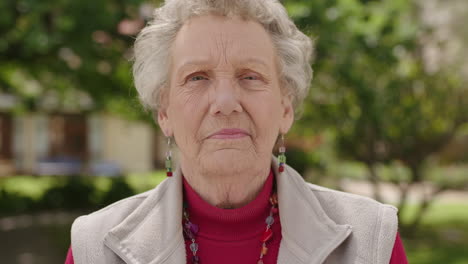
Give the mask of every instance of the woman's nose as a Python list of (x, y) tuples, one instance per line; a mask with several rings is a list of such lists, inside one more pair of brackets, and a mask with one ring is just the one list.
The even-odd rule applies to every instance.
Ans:
[(210, 94), (210, 102), (211, 104), (210, 109), (210, 113), (214, 115), (222, 114), (228, 116), (234, 112), (238, 112), (238, 113), (243, 111), (241, 104), (239, 100), (238, 88), (235, 83), (231, 80), (224, 79), (217, 81)]

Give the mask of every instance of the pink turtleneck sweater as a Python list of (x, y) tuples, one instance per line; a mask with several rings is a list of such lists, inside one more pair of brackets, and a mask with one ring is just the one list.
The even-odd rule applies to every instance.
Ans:
[[(184, 190), (184, 196), (188, 204), (188, 211), (191, 222), (199, 226), (199, 231), (196, 238), (196, 243), (200, 244), (197, 254), (200, 259), (200, 263), (206, 264), (223, 263), (227, 264), (250, 263), (257, 263), (260, 254), (261, 246), (260, 238), (266, 226), (265, 220), (269, 213), (270, 207), (269, 198), (273, 189), (273, 185), (274, 177), (271, 171), (262, 189), (255, 199), (245, 206), (240, 208), (232, 209), (223, 209), (215, 207), (207, 203), (195, 192), (184, 178), (183, 182)], [(275, 221), (272, 226), (273, 235), (272, 239), (267, 242), (268, 252), (263, 258), (264, 264), (272, 264), (276, 263), (281, 239), (281, 225), (279, 217), (280, 212), (274, 216)], [(390, 264), (407, 264), (405, 252), (398, 232), (393, 250)], [(192, 253), (189, 248), (191, 241), (186, 240), (187, 263), (192, 264)], [(74, 264), (71, 248), (70, 246), (65, 264)]]
[[(274, 178), (271, 171), (262, 189), (255, 199), (248, 204), (240, 208), (232, 209), (223, 209), (213, 206), (206, 202), (195, 192), (184, 178), (184, 192), (185, 198), (188, 203), (188, 212), (190, 216), (190, 221), (199, 225), (199, 232), (195, 241), (199, 244), (199, 250), (197, 253), (200, 259), (200, 263), (206, 264), (213, 263), (235, 264), (242, 263), (257, 263), (260, 255), (262, 244), (260, 238), (266, 228), (265, 220), (269, 214), (271, 206), (269, 198), (273, 190), (273, 182)], [(274, 222), (271, 227), (273, 234), (272, 238), (267, 243), (268, 252), (263, 258), (264, 264), (276, 263), (281, 237), (281, 227), (279, 214), (274, 214)], [(191, 263), (192, 253), (189, 248), (190, 240), (186, 240), (187, 263)]]

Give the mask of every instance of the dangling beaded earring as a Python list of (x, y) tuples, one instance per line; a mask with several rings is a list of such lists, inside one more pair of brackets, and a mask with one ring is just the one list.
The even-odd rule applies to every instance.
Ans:
[(284, 171), (284, 166), (286, 162), (285, 150), (286, 150), (284, 142), (284, 134), (282, 134), (281, 137), (281, 146), (279, 148), (279, 154), (278, 158), (279, 164), (279, 169), (278, 169), (280, 173)]
[(168, 144), (167, 148), (168, 148), (166, 152), (166, 158), (165, 162), (166, 172), (167, 177), (171, 177), (172, 175), (172, 158), (171, 143), (171, 139), (170, 137), (166, 138), (168, 139), (167, 144)]

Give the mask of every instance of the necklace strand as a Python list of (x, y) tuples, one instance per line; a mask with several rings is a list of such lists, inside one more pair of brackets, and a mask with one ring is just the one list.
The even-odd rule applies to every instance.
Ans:
[[(268, 252), (267, 243), (272, 238), (273, 234), (271, 227), (275, 221), (274, 220), (274, 214), (278, 214), (278, 200), (276, 192), (273, 192), (269, 199), (271, 206), (269, 214), (265, 220), (266, 228), (261, 237), (260, 240), (262, 242), (262, 246), (257, 264), (264, 264), (263, 259)], [(190, 221), (188, 211), (187, 212), (188, 205), (185, 201), (183, 207), (184, 207), (183, 215), (184, 221), (183, 226), (184, 234), (187, 239), (191, 241), (191, 243), (189, 247), (192, 253), (192, 264), (200, 264), (200, 259), (196, 252), (200, 249), (197, 242), (196, 244), (196, 236), (199, 230), (198, 226)]]

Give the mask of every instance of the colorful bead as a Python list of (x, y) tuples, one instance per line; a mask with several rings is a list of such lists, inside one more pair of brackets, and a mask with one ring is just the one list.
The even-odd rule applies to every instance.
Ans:
[(166, 169), (170, 171), (172, 167), (172, 162), (171, 158), (167, 158), (165, 162)]
[(193, 256), (192, 257), (192, 262), (195, 263), (199, 263), (199, 257), (195, 255)]
[(263, 260), (261, 259), (256, 263), (259, 264), (264, 264)]
[(271, 195), (270, 199), (270, 203), (274, 206), (278, 204), (278, 198), (276, 193), (275, 193)]
[(281, 134), (281, 144), (279, 148), (279, 153), (278, 158), (279, 166), (278, 170), (280, 173), (284, 171), (284, 165), (286, 162), (286, 154), (285, 156), (286, 149), (284, 143), (284, 134)]
[(196, 252), (198, 251), (198, 244), (194, 242), (191, 244), (190, 245), (190, 250), (195, 253)]
[(167, 137), (167, 145), (168, 149), (166, 152), (166, 162), (165, 160), (166, 173), (167, 177), (172, 177), (172, 159), (171, 142), (171, 138), (169, 137)]
[(266, 224), (271, 226), (274, 222), (274, 220), (273, 216), (269, 215), (266, 219), (266, 221), (265, 219)]
[(266, 255), (268, 251), (268, 248), (266, 246), (262, 246), (261, 254), (264, 255)]
[(272, 207), (271, 211), (273, 214), (277, 214), (279, 211), (280, 210), (276, 207)]
[(184, 228), (184, 233), (186, 237), (187, 238), (191, 240), (195, 238), (194, 234), (192, 233), (190, 229), (186, 228)]
[(196, 235), (198, 233), (199, 229), (198, 225), (194, 224), (190, 222), (190, 226), (189, 227), (192, 233)]
[(194, 239), (199, 230), (199, 229), (198, 225), (194, 224), (190, 222), (186, 222), (184, 225), (184, 231), (189, 239)]
[(269, 229), (266, 229), (262, 235), (261, 240), (261, 241), (265, 243), (266, 242), (271, 239), (273, 234), (272, 230), (268, 228)]
[(286, 163), (286, 156), (284, 154), (280, 154), (278, 157), (278, 161), (283, 164)]

